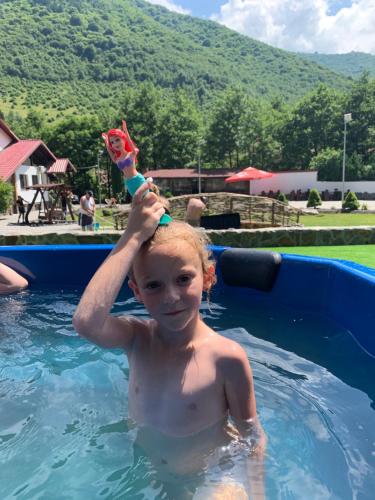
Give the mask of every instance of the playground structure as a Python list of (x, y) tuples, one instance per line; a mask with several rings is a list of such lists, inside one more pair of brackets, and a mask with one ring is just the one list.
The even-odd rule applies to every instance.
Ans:
[(29, 215), (37, 201), (39, 193), (40, 195), (40, 200), (38, 218), (38, 223), (43, 223), (52, 224), (58, 222), (65, 222), (65, 216), (63, 208), (63, 199), (66, 198), (66, 207), (73, 221), (75, 220), (74, 214), (72, 209), (70, 194), (71, 188), (62, 183), (50, 184), (37, 184), (27, 187), (27, 189), (35, 190), (34, 196), (30, 204), (28, 205), (25, 217), (25, 223), (29, 225), (33, 224), (29, 220)]

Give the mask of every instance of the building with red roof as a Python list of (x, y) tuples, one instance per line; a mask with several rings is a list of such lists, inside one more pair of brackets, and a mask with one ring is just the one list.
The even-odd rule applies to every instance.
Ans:
[(77, 170), (68, 158), (57, 158), (44, 143), (42, 140), (21, 140), (16, 135), (4, 121), (0, 118), (0, 178), (4, 181), (11, 183), (14, 189), (14, 200), (20, 195), (29, 203), (34, 196), (35, 191), (29, 187), (39, 184), (48, 184), (49, 178), (55, 178), (62, 175), (73, 173)]

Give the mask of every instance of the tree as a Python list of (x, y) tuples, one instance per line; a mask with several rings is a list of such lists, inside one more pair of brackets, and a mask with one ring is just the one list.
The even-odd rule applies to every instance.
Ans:
[(81, 193), (90, 187), (96, 190), (97, 179), (87, 172), (89, 167), (93, 168), (97, 165), (98, 152), (104, 148), (101, 137), (101, 133), (104, 129), (96, 116), (84, 116), (80, 117), (68, 116), (54, 126), (46, 130), (44, 134), (45, 140), (49, 148), (53, 151), (56, 156), (61, 157), (69, 158), (77, 169), (74, 179), (75, 189)]
[(37, 139), (41, 137), (43, 132), (43, 129), (45, 125), (45, 115), (40, 111), (32, 109), (27, 114), (26, 118), (17, 123), (15, 129), (14, 129), (19, 137), (23, 139)]
[(97, 164), (97, 153), (105, 146), (102, 143), (101, 134), (103, 127), (96, 116), (84, 116), (80, 117), (68, 116), (52, 127), (45, 130), (44, 137), (47, 144), (57, 157), (68, 157), (77, 168), (86, 168)]
[(243, 124), (243, 111), (246, 105), (243, 93), (238, 89), (229, 89), (218, 97), (213, 106), (211, 121), (208, 128), (206, 140), (207, 146), (207, 154), (213, 161), (217, 162), (221, 165), (226, 164), (229, 160), (229, 166), (238, 168), (240, 156), (241, 128)]
[(255, 121), (255, 125), (256, 139), (253, 145), (253, 158), (249, 165), (254, 165), (260, 168), (271, 168), (278, 169), (281, 158), (281, 145), (277, 138), (277, 130), (279, 126), (280, 118), (279, 119), (280, 114), (278, 110), (274, 109), (263, 103), (258, 105), (258, 115)]
[(129, 128), (130, 133), (138, 147), (140, 151), (138, 156), (139, 166), (141, 171), (152, 168), (157, 168), (160, 164), (158, 143), (160, 132), (160, 126), (162, 111), (162, 99), (161, 92), (151, 83), (141, 85), (133, 96), (129, 96), (124, 106), (126, 110), (126, 118)]
[(326, 148), (317, 154), (310, 162), (309, 169), (318, 171), (318, 181), (337, 181), (341, 180), (342, 176), (342, 152), (338, 150), (331, 148)]
[(347, 150), (348, 156), (356, 152), (363, 157), (363, 161), (367, 163), (374, 145), (373, 141), (374, 137), (372, 131), (375, 126), (375, 79), (370, 79), (368, 73), (364, 73), (360, 79), (355, 83), (347, 97), (345, 104), (345, 112), (352, 113), (352, 121), (348, 124), (347, 143)]
[(309, 193), (309, 195), (307, 203), (307, 208), (312, 207), (316, 208), (318, 206), (322, 204), (321, 198), (319, 193), (317, 189), (316, 188), (312, 188)]
[(280, 140), (283, 145), (283, 163), (289, 164), (293, 168), (300, 169), (306, 168), (310, 163), (311, 159), (324, 149), (331, 148), (340, 147), (341, 143), (341, 124), (343, 112), (343, 108), (342, 103), (343, 97), (336, 92), (322, 85), (315, 90), (300, 101), (293, 110), (290, 117), (287, 117), (280, 133)]
[(349, 191), (345, 197), (342, 208), (345, 210), (351, 211), (354, 210), (358, 210), (360, 206), (360, 204), (354, 192)]
[(0, 177), (0, 213), (6, 213), (9, 208), (11, 204), (13, 192), (13, 188), (8, 182), (4, 182)]
[(362, 156), (355, 152), (347, 159), (346, 164), (346, 177), (345, 175), (347, 181), (353, 181), (366, 180), (366, 171), (365, 167), (363, 163)]
[(185, 92), (180, 90), (174, 93), (172, 100), (166, 103), (160, 122), (155, 149), (160, 162), (160, 166), (176, 168), (196, 164), (197, 160), (197, 154), (202, 127), (199, 113), (197, 107), (193, 101), (189, 98)]

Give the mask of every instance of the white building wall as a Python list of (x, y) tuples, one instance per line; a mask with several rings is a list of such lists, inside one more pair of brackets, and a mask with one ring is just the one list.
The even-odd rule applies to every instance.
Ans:
[[(331, 192), (342, 189), (342, 181), (333, 182), (327, 181), (322, 182), (317, 180), (317, 171), (296, 172), (283, 172), (275, 173), (273, 177), (259, 180), (251, 181), (251, 194), (256, 195), (261, 194), (263, 190), (266, 194), (270, 191), (277, 192), (278, 190), (288, 195), (292, 190), (296, 191), (300, 190), (303, 192), (313, 188), (317, 189), (321, 192), (327, 190)], [(375, 181), (357, 181), (353, 182), (345, 182), (345, 191), (349, 189), (350, 191), (359, 192), (375, 193)]]
[[(31, 202), (35, 194), (35, 190), (31, 189), (21, 189), (20, 175), (24, 175), (27, 176), (27, 186), (31, 186), (33, 184), (32, 179), (33, 174), (38, 177), (38, 184), (46, 182), (46, 170), (44, 166), (32, 166), (27, 164), (23, 164), (17, 169), (16, 174), (16, 191), (17, 195), (21, 195), (29, 204)], [(35, 202), (41, 202), (40, 194)], [(45, 198), (47, 202), (48, 199), (48, 193), (45, 193)], [(29, 160), (26, 161), (29, 163)]]
[(0, 151), (4, 149), (10, 143), (12, 139), (1, 129), (0, 130)]
[(251, 194), (257, 195), (264, 191), (267, 193), (269, 191), (277, 192), (278, 190), (286, 194), (291, 192), (292, 190), (297, 191), (297, 190), (306, 191), (314, 187), (317, 182), (317, 171), (308, 171), (306, 172), (285, 172), (275, 173), (273, 177), (269, 178), (251, 181)]

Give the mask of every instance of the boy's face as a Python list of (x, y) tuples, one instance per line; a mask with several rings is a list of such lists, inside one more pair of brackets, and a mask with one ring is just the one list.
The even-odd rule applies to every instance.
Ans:
[(142, 302), (152, 317), (158, 322), (159, 326), (166, 330), (175, 332), (183, 330), (198, 316), (204, 284), (204, 280), (201, 261), (191, 245), (185, 241), (176, 242), (157, 245), (150, 250), (140, 255), (136, 260), (133, 267), (135, 281), (130, 281), (129, 284), (138, 300)]

